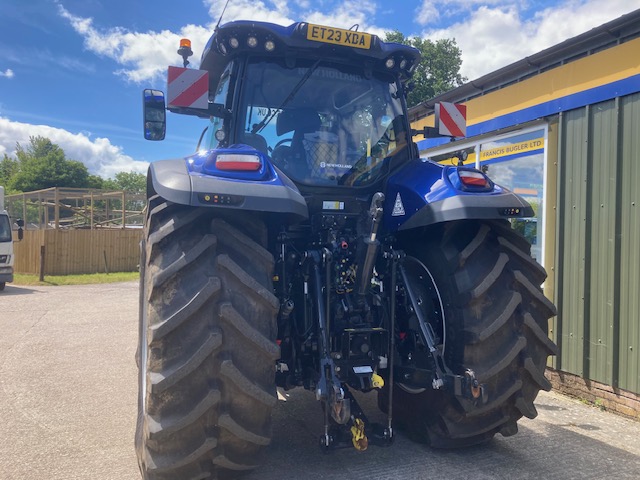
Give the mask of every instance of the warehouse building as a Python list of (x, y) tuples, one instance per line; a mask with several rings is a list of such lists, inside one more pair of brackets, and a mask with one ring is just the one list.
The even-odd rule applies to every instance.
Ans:
[(457, 161), (453, 154), (464, 150), (468, 155), (465, 162), (486, 170), (492, 179), (525, 197), (534, 207), (537, 217), (513, 224), (532, 242), (532, 254), (546, 269), (549, 275), (543, 286), (545, 293), (558, 307), (558, 316), (550, 322), (550, 334), (561, 350), (549, 365), (549, 376), (557, 389), (589, 400), (624, 414), (640, 418), (640, 187), (640, 9), (461, 86), (410, 109), (410, 119), (415, 129), (434, 125), (434, 105), (438, 102), (464, 103), (467, 107), (467, 129), (465, 139), (428, 139), (418, 142), (422, 156), (441, 162)]

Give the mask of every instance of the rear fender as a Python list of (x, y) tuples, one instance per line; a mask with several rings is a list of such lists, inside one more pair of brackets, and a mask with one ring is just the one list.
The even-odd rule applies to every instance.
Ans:
[[(299, 221), (308, 217), (308, 209), (304, 199), (292, 181), (271, 163), (267, 156), (251, 150), (260, 155), (263, 161), (261, 169), (256, 172), (239, 172), (217, 171), (211, 164), (211, 158), (220, 151), (212, 150), (202, 152), (186, 158), (157, 161), (151, 163), (148, 173), (148, 185), (158, 194), (167, 200), (179, 204), (206, 207), (245, 210), (261, 212), (279, 213), (290, 216), (291, 221)], [(249, 151), (250, 147), (242, 146), (244, 151)]]
[[(384, 211), (384, 224), (390, 232), (406, 230), (442, 222), (465, 219), (497, 219), (530, 217), (535, 215), (533, 209), (525, 200), (508, 190), (490, 181), (488, 187), (475, 190), (466, 188), (460, 183), (456, 166), (444, 166), (431, 161), (416, 159), (390, 178), (387, 184)], [(467, 166), (459, 168), (470, 170)]]

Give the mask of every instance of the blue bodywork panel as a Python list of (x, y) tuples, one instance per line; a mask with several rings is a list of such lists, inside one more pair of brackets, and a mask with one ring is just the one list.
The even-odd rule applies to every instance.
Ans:
[(470, 188), (463, 185), (458, 174), (458, 170), (475, 170), (467, 167), (445, 166), (427, 160), (417, 159), (410, 162), (398, 172), (389, 177), (386, 190), (383, 223), (386, 229), (391, 232), (400, 231), (441, 222), (475, 218), (505, 218), (533, 216), (534, 212), (530, 205), (520, 197), (504, 188), (489, 182), (489, 187)]
[[(247, 145), (233, 145), (228, 148), (203, 151), (182, 159), (156, 161), (149, 166), (149, 174), (154, 190), (164, 198), (175, 203), (187, 205), (246, 210), (277, 213), (288, 215), (293, 222), (308, 218), (308, 209), (304, 199), (293, 182), (272, 164), (268, 157)], [(215, 165), (216, 156), (223, 153), (243, 153), (257, 155), (262, 159), (261, 169), (254, 171), (225, 171), (217, 169)]]
[[(150, 174), (154, 190), (169, 201), (182, 204), (278, 213), (288, 215), (292, 221), (304, 220), (309, 215), (307, 203), (294, 183), (272, 163), (269, 157), (249, 146), (240, 144), (226, 148), (202, 151), (183, 159), (159, 161), (150, 164)], [(386, 187), (383, 223), (386, 231), (395, 232), (442, 222), (466, 219), (516, 218), (531, 217), (534, 213), (530, 205), (520, 197), (488, 180), (487, 185), (466, 187), (460, 180), (459, 171), (478, 171), (467, 167), (445, 166), (427, 160), (415, 159), (389, 177)], [(261, 167), (255, 171), (227, 171), (216, 168), (216, 156), (228, 153), (240, 153), (256, 155), (261, 158)]]

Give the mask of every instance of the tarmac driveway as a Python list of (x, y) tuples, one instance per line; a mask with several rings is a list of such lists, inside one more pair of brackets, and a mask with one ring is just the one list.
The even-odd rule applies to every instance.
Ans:
[[(9, 284), (0, 295), (0, 480), (60, 479), (123, 480), (139, 478), (133, 444), (136, 410), (136, 369), (134, 358), (137, 335), (137, 282), (115, 284), (63, 287), (20, 287)], [(321, 411), (312, 394), (299, 390), (282, 393), (274, 415), (274, 436), (262, 468), (244, 477), (248, 480), (313, 479), (561, 479), (640, 478), (640, 423), (625, 419), (553, 393), (541, 393), (536, 404), (540, 415), (534, 420), (521, 420), (519, 434), (509, 438), (498, 437), (488, 445), (459, 451), (434, 451), (410, 441), (399, 432), (391, 448), (372, 447), (364, 454), (351, 449), (322, 454), (316, 444), (321, 428)], [(382, 421), (372, 395), (366, 395), (361, 402), (372, 419)]]

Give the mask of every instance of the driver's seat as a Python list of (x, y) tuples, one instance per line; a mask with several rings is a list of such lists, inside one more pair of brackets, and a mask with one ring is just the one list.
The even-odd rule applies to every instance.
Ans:
[[(313, 109), (304, 106), (303, 108), (284, 110), (278, 115), (276, 123), (276, 132), (279, 137), (284, 135), (289, 132), (293, 131), (290, 146), (281, 145), (276, 148), (273, 153), (273, 159), (277, 162), (281, 160), (287, 163), (287, 170), (294, 172), (294, 175), (304, 177), (308, 172), (308, 167), (305, 150), (303, 142), (305, 134), (319, 131), (321, 126), (321, 119), (317, 112)], [(300, 171), (301, 175), (296, 174)]]

